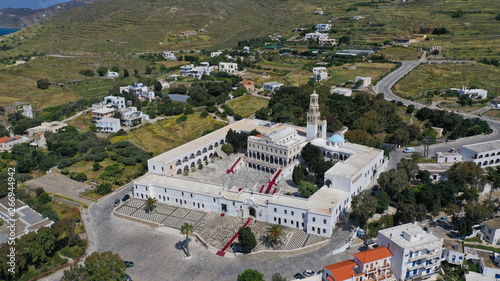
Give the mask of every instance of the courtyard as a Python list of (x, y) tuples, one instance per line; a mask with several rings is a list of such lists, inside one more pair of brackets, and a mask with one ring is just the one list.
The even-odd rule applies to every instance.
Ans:
[[(192, 169), (189, 173), (177, 176), (185, 177), (199, 181), (222, 185), (231, 190), (257, 192), (265, 193), (265, 189), (261, 188), (268, 185), (273, 178), (273, 174), (265, 171), (248, 167), (243, 164), (246, 158), (245, 154), (232, 154), (228, 156), (220, 158), (215, 158), (201, 169)], [(291, 179), (292, 175), (291, 174), (281, 179), (277, 186), (277, 193), (298, 196), (300, 196), (296, 187)], [(235, 164), (238, 161), (237, 167), (233, 168), (234, 173), (227, 173)]]

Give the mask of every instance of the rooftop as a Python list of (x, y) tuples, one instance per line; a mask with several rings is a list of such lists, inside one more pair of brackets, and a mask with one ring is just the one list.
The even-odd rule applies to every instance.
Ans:
[(105, 117), (98, 121), (99, 122), (108, 122), (112, 123), (113, 122), (119, 122), (120, 120), (116, 118), (109, 117)]
[(332, 142), (343, 142), (346, 140), (343, 137), (337, 134), (335, 134), (331, 136), (328, 140)]
[(450, 250), (461, 253), (464, 253), (464, 242), (459, 240), (451, 239), (444, 239), (443, 242), (443, 247)]
[(420, 170), (426, 170), (430, 172), (443, 172), (447, 171), (452, 167), (454, 163), (418, 163), (418, 166)]
[(264, 85), (275, 86), (281, 86), (284, 84), (277, 82), (267, 82), (269, 83), (264, 83)]
[(115, 109), (111, 108), (100, 108), (102, 109), (97, 109), (91, 112), (95, 113), (104, 114), (111, 113), (115, 111)]
[(491, 227), (492, 228), (496, 229), (500, 229), (500, 217), (498, 218), (493, 219), (486, 221), (485, 220), (485, 224)]
[(393, 256), (387, 247), (379, 247), (368, 250), (364, 251), (354, 254), (355, 257), (359, 259), (363, 264), (375, 261), (389, 257)]
[(466, 148), (478, 153), (485, 152), (493, 151), (496, 150), (500, 150), (500, 140), (495, 140), (497, 141), (492, 141), (480, 143), (473, 144), (467, 145), (462, 146), (462, 148)]
[[(354, 276), (356, 277), (362, 275), (363, 273), (359, 268), (356, 263), (350, 260), (346, 260), (348, 261), (344, 261), (326, 266), (323, 267), (328, 270), (332, 273), (332, 274), (335, 280), (345, 280), (350, 279)], [(355, 272), (355, 266), (359, 271), (360, 272)]]
[(11, 138), (7, 136), (3, 136), (5, 137), (1, 137), (0, 140), (0, 144), (3, 143), (7, 142), (11, 140)]
[(207, 146), (224, 137), (230, 129), (239, 132), (250, 132), (255, 129), (264, 134), (265, 134), (273, 130), (279, 130), (289, 125), (279, 124), (268, 121), (264, 121), (256, 119), (244, 119), (224, 127), (211, 133), (206, 135), (161, 154), (148, 160), (153, 162), (170, 163), (198, 149), (202, 149), (203, 147)]
[(393, 241), (394, 243), (402, 248), (421, 249), (426, 249), (431, 250), (441, 246), (443, 238), (432, 232), (424, 231), (420, 225), (412, 223), (401, 225), (379, 231), (379, 235), (383, 235)]
[[(485, 266), (491, 268), (500, 269), (500, 267), (497, 262), (496, 264), (495, 261), (495, 253), (489, 251), (485, 251), (477, 249), (476, 248), (476, 252), (481, 259), (482, 257)], [(499, 254), (497, 253), (496, 253), (497, 255)]]

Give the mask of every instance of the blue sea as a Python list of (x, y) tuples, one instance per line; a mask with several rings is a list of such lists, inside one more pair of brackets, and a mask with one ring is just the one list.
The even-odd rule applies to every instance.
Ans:
[(8, 28), (4, 28), (0, 27), (0, 36), (3, 35), (4, 35), (16, 32), (17, 31), (21, 29)]

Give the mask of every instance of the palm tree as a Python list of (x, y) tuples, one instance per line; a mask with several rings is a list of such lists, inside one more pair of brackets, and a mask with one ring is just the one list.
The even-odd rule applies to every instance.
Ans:
[(274, 224), (266, 229), (267, 236), (266, 234), (266, 236), (268, 243), (272, 244), (270, 245), (277, 244), (275, 245), (282, 243), (282, 239), (285, 235), (282, 226), (277, 224)]
[(157, 201), (157, 199), (152, 197), (148, 197), (148, 198), (146, 202), (146, 210), (150, 211), (154, 211), (153, 210)]
[(186, 236), (186, 243), (187, 257), (190, 257), (189, 248), (188, 243), (189, 245), (189, 235), (193, 233), (194, 229), (193, 225), (186, 222), (183, 226), (182, 224), (180, 231), (181, 229), (181, 234), (187, 235)]

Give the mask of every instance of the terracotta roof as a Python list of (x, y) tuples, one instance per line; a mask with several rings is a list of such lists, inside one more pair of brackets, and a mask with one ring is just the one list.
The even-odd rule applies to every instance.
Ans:
[(386, 247), (378, 247), (376, 248), (364, 251), (354, 254), (356, 258), (357, 258), (363, 263), (367, 263), (385, 258), (392, 256), (392, 255), (388, 248)]
[(331, 276), (327, 276), (327, 280), (330, 281), (334, 281), (332, 277)]
[(12, 139), (9, 137), (5, 136), (0, 138), (0, 143), (4, 143), (9, 141)]
[(356, 263), (351, 260), (341, 262), (337, 263), (326, 266), (324, 266), (324, 268), (330, 271), (335, 280), (336, 281), (341, 281), (345, 280), (350, 279), (354, 276), (355, 277), (363, 275), (363, 271), (359, 270), (359, 274), (354, 273), (354, 268), (358, 266)]
[(245, 82), (244, 80), (243, 85), (254, 85), (254, 81), (248, 80), (246, 81)]
[(15, 135), (14, 137), (16, 140), (22, 138), (22, 135)]
[(259, 137), (260, 138), (264, 136), (261, 134), (259, 134), (254, 137)]

